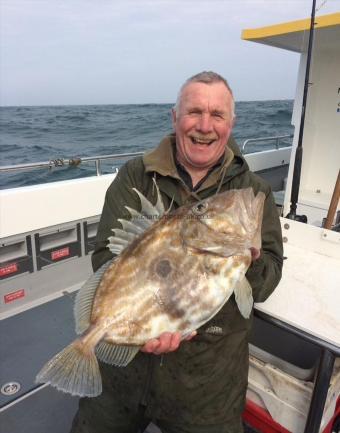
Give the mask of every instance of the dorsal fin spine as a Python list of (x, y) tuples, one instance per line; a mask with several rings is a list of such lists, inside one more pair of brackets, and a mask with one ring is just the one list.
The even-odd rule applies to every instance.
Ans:
[(160, 192), (157, 183), (153, 180), (156, 186), (157, 198), (155, 206), (141, 193), (135, 188), (133, 188), (140, 200), (141, 204), (141, 211), (139, 212), (132, 208), (125, 206), (131, 216), (131, 220), (118, 219), (123, 229), (117, 228), (112, 229), (113, 234), (115, 235), (108, 238), (109, 242), (107, 246), (111, 252), (118, 254), (135, 239), (152, 226), (156, 219), (157, 220), (165, 213), (164, 206)]

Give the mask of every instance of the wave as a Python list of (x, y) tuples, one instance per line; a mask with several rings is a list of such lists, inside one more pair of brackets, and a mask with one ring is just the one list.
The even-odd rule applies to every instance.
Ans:
[(0, 144), (0, 151), (1, 153), (6, 152), (13, 152), (18, 151), (26, 148), (23, 148), (25, 147), (15, 144)]
[(87, 120), (89, 113), (85, 114), (71, 115), (64, 114), (66, 115), (56, 115), (55, 118), (56, 120), (69, 121), (73, 122), (74, 121), (82, 121)]
[(292, 110), (286, 109), (280, 109), (273, 113), (268, 113), (267, 116), (269, 119), (272, 118), (281, 118), (282, 120), (286, 120), (286, 118), (291, 118), (292, 114)]

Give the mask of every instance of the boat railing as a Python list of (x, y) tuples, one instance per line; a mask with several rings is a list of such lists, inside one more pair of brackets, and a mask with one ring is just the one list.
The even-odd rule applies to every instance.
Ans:
[[(96, 175), (98, 176), (102, 175), (101, 162), (107, 160), (115, 161), (143, 155), (145, 152), (139, 151), (140, 152), (135, 152), (116, 154), (101, 155), (85, 157), (62, 158), (52, 159), (48, 161), (20, 164), (0, 166), (0, 173), (9, 172), (26, 171), (36, 169), (47, 168), (51, 169), (54, 168), (70, 166), (76, 167), (83, 163), (95, 163)], [(275, 141), (275, 146), (278, 151), (280, 143), (283, 143), (285, 139), (292, 138), (294, 135), (280, 135), (282, 136), (263, 137), (246, 139), (243, 143), (242, 148), (243, 153), (248, 143), (254, 143), (266, 141)]]
[(242, 153), (244, 153), (246, 146), (250, 143), (256, 143), (268, 141), (274, 141), (276, 149), (280, 149), (280, 143), (284, 143), (292, 145), (291, 144), (291, 143), (286, 141), (286, 139), (292, 138), (294, 134), (285, 134), (287, 135), (274, 136), (266, 137), (262, 137), (246, 139), (243, 143), (242, 148)]
[(36, 169), (41, 168), (53, 168), (69, 166), (77, 166), (83, 163), (89, 163), (94, 162), (96, 169), (96, 175), (99, 176), (102, 174), (101, 169), (101, 161), (108, 160), (124, 160), (131, 157), (140, 156), (144, 154), (141, 150), (140, 152), (136, 152), (116, 154), (112, 154), (96, 156), (86, 157), (63, 158), (53, 159), (43, 162), (30, 163), (4, 166), (0, 166), (0, 172), (12, 172), (16, 171)]

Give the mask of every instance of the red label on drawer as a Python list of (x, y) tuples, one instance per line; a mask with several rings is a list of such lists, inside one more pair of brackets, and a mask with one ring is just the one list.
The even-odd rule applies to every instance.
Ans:
[(3, 276), (11, 274), (17, 272), (18, 268), (17, 263), (13, 263), (0, 267), (0, 276)]
[(10, 293), (4, 295), (4, 301), (5, 303), (9, 303), (25, 296), (25, 292), (24, 289), (20, 289), (14, 292)]
[(66, 247), (59, 250), (53, 251), (51, 254), (52, 261), (53, 260), (57, 260), (70, 255), (70, 252), (69, 247)]

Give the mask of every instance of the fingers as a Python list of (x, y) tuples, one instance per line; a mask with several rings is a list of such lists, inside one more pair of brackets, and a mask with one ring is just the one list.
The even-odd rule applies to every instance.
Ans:
[(188, 335), (185, 339), (186, 341), (190, 341), (191, 339), (197, 335), (197, 331), (193, 331), (192, 333)]
[(140, 350), (143, 352), (150, 353), (154, 353), (154, 352), (158, 347), (160, 345), (160, 341), (157, 339), (151, 339), (153, 340), (149, 340), (144, 346), (142, 346)]
[(257, 260), (260, 256), (261, 255), (261, 251), (259, 249), (252, 247), (250, 248), (252, 259), (252, 261), (253, 261)]
[(165, 353), (173, 352), (173, 351), (177, 350), (180, 344), (181, 340), (181, 332), (172, 333), (167, 332), (160, 335), (158, 339), (153, 339), (148, 341), (140, 350), (147, 353), (152, 353), (158, 355)]
[(179, 346), (181, 341), (181, 333), (177, 332), (175, 333), (165, 333), (160, 336), (160, 339), (161, 343), (157, 350), (156, 349), (156, 354), (166, 353), (168, 352), (172, 352), (178, 349)]
[(172, 352), (178, 349), (181, 339), (181, 333), (178, 332), (174, 333), (166, 333), (168, 332), (161, 334), (158, 340), (159, 340), (159, 346), (152, 352), (157, 355), (164, 353)]

